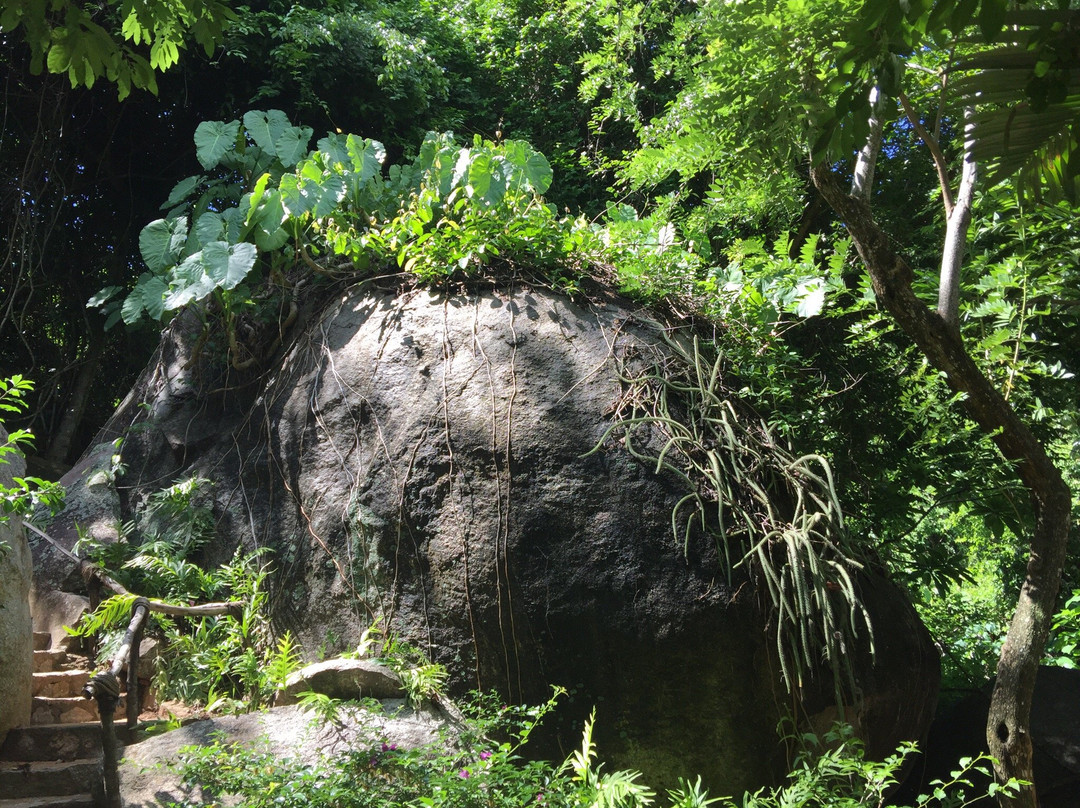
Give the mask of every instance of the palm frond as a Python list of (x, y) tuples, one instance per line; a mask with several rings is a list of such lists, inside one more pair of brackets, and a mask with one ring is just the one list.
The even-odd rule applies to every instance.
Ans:
[(1075, 156), (1080, 138), (1080, 62), (1077, 58), (1077, 44), (1080, 39), (1080, 12), (1034, 9), (1011, 14), (993, 46), (959, 61), (952, 69), (957, 78), (951, 86), (961, 103), (976, 109), (967, 148), (978, 161), (989, 166), (988, 181), (991, 185), (1014, 176), (1020, 188), (1037, 197), (1074, 202), (1080, 197), (1080, 157)]

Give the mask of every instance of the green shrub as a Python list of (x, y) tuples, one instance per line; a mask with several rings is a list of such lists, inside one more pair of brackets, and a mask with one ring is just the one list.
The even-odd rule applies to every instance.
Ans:
[[(174, 767), (193, 796), (201, 787), (203, 798), (244, 808), (509, 808), (644, 808), (655, 804), (655, 794), (635, 771), (603, 771), (592, 738), (593, 718), (586, 722), (580, 748), (561, 764), (522, 759), (521, 752), (534, 728), (553, 708), (562, 691), (558, 689), (546, 704), (532, 708), (501, 705), (496, 695), (477, 696), (462, 708), (467, 721), (455, 737), (414, 749), (400, 749), (383, 739), (369, 738), (344, 754), (309, 763), (218, 740), (210, 746), (184, 748)], [(669, 808), (798, 808), (880, 806), (915, 744), (905, 744), (882, 762), (869, 761), (850, 728), (840, 725), (820, 739), (810, 733), (797, 738), (803, 747), (785, 786), (744, 795), (741, 801), (710, 797), (698, 778), (666, 793)], [(988, 758), (965, 759), (948, 782), (934, 782), (932, 793), (919, 798), (913, 808), (962, 808), (987, 793), (973, 788), (969, 775), (988, 771)], [(175, 808), (200, 805), (193, 797)], [(1000, 787), (992, 784), (988, 790), (992, 796)]]

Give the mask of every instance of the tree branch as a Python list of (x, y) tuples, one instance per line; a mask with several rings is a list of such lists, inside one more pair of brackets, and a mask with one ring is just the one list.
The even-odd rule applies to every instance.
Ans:
[(920, 121), (917, 114), (905, 93), (901, 91), (897, 94), (907, 118), (919, 138), (923, 140), (931, 154), (938, 175), (939, 183), (945, 208), (946, 217), (951, 217), (954, 203), (947, 162), (938, 142), (925, 128)]
[[(1000, 656), (988, 719), (987, 737), (991, 754), (999, 761), (995, 769), (1000, 782), (1015, 778), (1033, 781), (1030, 715), (1035, 679), (1048, 635), (1065, 560), (1072, 494), (1042, 445), (967, 353), (958, 330), (920, 300), (912, 289), (913, 271), (904, 259), (893, 252), (888, 240), (863, 200), (851, 197), (828, 167), (820, 164), (811, 170), (811, 179), (844, 222), (869, 273), (876, 296), (933, 365), (945, 373), (952, 390), (964, 394), (964, 405), (969, 415), (1014, 466), (1030, 495), (1035, 519), (1024, 583)], [(1034, 787), (1026, 787), (1015, 800), (999, 795), (999, 805), (1035, 808), (1037, 801)]]
[(965, 148), (961, 179), (952, 211), (949, 215), (939, 277), (938, 313), (947, 324), (958, 331), (959, 327), (958, 310), (960, 278), (970, 226), (975, 187), (978, 175), (977, 163), (968, 146), (974, 125), (972, 120), (973, 110), (965, 107)]
[(883, 133), (883, 119), (881, 113), (881, 96), (879, 88), (875, 86), (870, 90), (869, 98), (871, 113), (869, 120), (870, 131), (866, 142), (858, 155), (853, 173), (851, 195), (862, 199), (869, 204), (876, 165), (881, 146)]

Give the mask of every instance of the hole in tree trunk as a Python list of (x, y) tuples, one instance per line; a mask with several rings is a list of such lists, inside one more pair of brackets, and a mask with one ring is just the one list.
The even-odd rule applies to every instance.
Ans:
[(996, 732), (998, 739), (1003, 743), (1007, 743), (1009, 736), (1009, 730), (1005, 722), (1001, 722), (997, 727)]

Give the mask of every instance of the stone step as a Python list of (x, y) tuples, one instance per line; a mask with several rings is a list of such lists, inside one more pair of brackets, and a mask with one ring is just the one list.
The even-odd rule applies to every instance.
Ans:
[(101, 764), (98, 759), (80, 759), (72, 761), (59, 762), (55, 761), (15, 762), (0, 762), (0, 793), (8, 800), (29, 798), (87, 794), (92, 792), (102, 780)]
[(35, 631), (33, 634), (33, 650), (48, 650), (51, 646), (51, 634), (48, 632), (39, 632)]
[(95, 808), (99, 803), (95, 801), (93, 795), (88, 794), (52, 796), (16, 799), (0, 799), (0, 808)]
[(49, 672), (60, 670), (68, 661), (68, 656), (65, 651), (56, 649), (48, 650), (34, 650), (34, 663), (33, 667), (35, 672)]
[(33, 673), (32, 696), (59, 697), (81, 697), (83, 688), (90, 679), (90, 671), (77, 669)]
[(0, 750), (0, 760), (24, 762), (66, 760), (98, 757), (101, 753), (101, 725), (97, 722), (76, 724), (48, 724), (16, 728), (10, 730)]
[[(79, 697), (64, 697), (58, 698), (38, 696), (33, 698), (30, 725), (55, 724), (67, 724), (97, 722), (100, 718), (96, 701)], [(114, 715), (117, 722), (124, 721), (126, 706), (125, 696), (120, 697)]]

